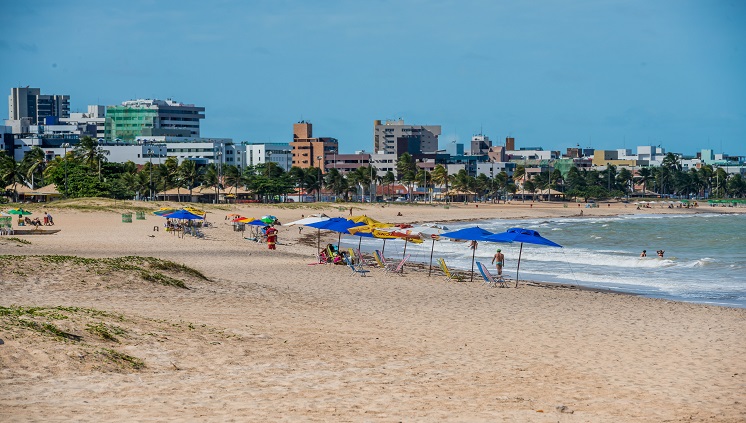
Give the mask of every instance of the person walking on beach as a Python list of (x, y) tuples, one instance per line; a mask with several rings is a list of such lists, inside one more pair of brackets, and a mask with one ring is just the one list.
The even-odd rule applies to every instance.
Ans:
[(274, 226), (270, 226), (266, 231), (266, 235), (267, 239), (268, 249), (272, 250), (276, 250), (277, 235), (278, 231), (277, 230)]
[(497, 273), (500, 278), (502, 275), (502, 270), (504, 263), (504, 255), (505, 254), (501, 253), (501, 249), (497, 249), (496, 252), (493, 257), (492, 262), (492, 263), (496, 264)]
[(641, 254), (640, 255), (641, 258), (648, 256), (646, 254), (646, 250), (643, 250)]

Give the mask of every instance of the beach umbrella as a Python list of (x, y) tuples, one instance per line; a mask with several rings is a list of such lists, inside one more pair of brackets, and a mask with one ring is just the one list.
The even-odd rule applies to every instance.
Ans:
[(252, 220), (245, 222), (246, 224), (254, 226), (267, 226), (267, 224), (261, 220), (259, 219), (255, 219), (253, 220)]
[(304, 224), (304, 226), (312, 227), (317, 229), (317, 250), (320, 249), (320, 230), (335, 230), (332, 228), (341, 228), (347, 220), (347, 219), (339, 217), (334, 218), (327, 218), (326, 220)]
[(541, 236), (538, 231), (521, 228), (510, 228), (505, 232), (492, 235), (485, 237), (484, 241), (497, 242), (505, 242), (509, 243), (516, 242), (520, 242), (519, 258), (518, 260), (516, 276), (516, 282), (515, 286), (517, 287), (518, 283), (518, 278), (522, 253), (523, 244), (526, 243), (562, 248), (562, 246)]
[(327, 216), (313, 216), (301, 219), (291, 222), (285, 224), (282, 226), (304, 225), (304, 226), (311, 223), (315, 223), (325, 221), (331, 219)]
[(164, 207), (151, 213), (158, 216), (162, 216), (162, 215), (171, 213), (177, 211), (177, 209), (169, 207)]
[(362, 223), (365, 225), (369, 225), (378, 223), (382, 223), (378, 221), (365, 215), (359, 215), (357, 216), (353, 216), (348, 219), (356, 223)]
[[(377, 232), (379, 229), (384, 228), (392, 227), (393, 224), (381, 222), (376, 222), (372, 223), (369, 223), (365, 225), (351, 228), (348, 230), (350, 234), (358, 236), (372, 237), (379, 238), (383, 239), (383, 247), (382, 252), (385, 252), (385, 243), (386, 239), (391, 239), (396, 238), (384, 232)], [(360, 243), (359, 244), (359, 249), (360, 247)], [(360, 238), (360, 242), (362, 241)]]
[(28, 211), (21, 209), (23, 208), (16, 208), (18, 209), (14, 209), (8, 210), (8, 213), (14, 215), (21, 215), (23, 216), (32, 214), (33, 213)]
[[(444, 237), (458, 240), (477, 241), (484, 241), (486, 236), (493, 235), (493, 233), (476, 226), (474, 227), (469, 227), (454, 231), (440, 234), (441, 237)], [(472, 248), (472, 255), (471, 280), (473, 282), (474, 272), (474, 265), (476, 248)]]
[(343, 220), (335, 221), (326, 226), (325, 229), (340, 233), (339, 234), (338, 239), (338, 243), (337, 248), (339, 249), (341, 241), (341, 234), (350, 234), (349, 229), (358, 226), (362, 226), (364, 223), (357, 223), (352, 221), (348, 219)]
[(161, 216), (164, 217), (173, 219), (194, 220), (200, 219), (204, 219), (204, 217), (193, 213), (189, 211), (183, 209), (167, 214)]
[(274, 216), (270, 215), (265, 215), (260, 218), (260, 220), (267, 224), (273, 224), (278, 219)]
[(205, 211), (189, 206), (183, 208), (186, 210), (192, 213), (198, 215), (203, 216), (207, 213)]
[(417, 233), (424, 239), (430, 238), (432, 241), (430, 259), (428, 276), (430, 276), (432, 269), (432, 261), (434, 250), (435, 241), (440, 239), (442, 232), (449, 229), (445, 226), (434, 224), (425, 224), (421, 226), (416, 226), (408, 230)]

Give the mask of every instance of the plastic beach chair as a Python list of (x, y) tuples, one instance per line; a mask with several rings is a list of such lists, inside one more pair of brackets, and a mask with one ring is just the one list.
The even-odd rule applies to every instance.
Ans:
[(496, 279), (489, 271), (481, 262), (476, 262), (478, 269), (484, 280), (484, 284), (494, 287), (500, 286), (501, 287), (507, 287), (504, 279), (501, 275)]
[(363, 269), (361, 265), (357, 265), (353, 264), (353, 263), (349, 257), (344, 257), (344, 260), (346, 264), (350, 267), (353, 273), (353, 275), (358, 274), (362, 277), (365, 277), (367, 273), (371, 272), (368, 270)]
[(455, 280), (461, 282), (465, 279), (460, 275), (451, 272), (447, 266), (444, 259), (442, 258), (437, 259), (437, 260), (441, 269), (449, 280)]
[(374, 253), (374, 258), (376, 262), (381, 269), (386, 269), (386, 263), (380, 250), (375, 250)]
[(404, 264), (407, 262), (411, 255), (407, 254), (399, 263), (395, 264), (394, 263), (387, 265), (385, 270), (388, 272), (399, 273), (403, 273)]

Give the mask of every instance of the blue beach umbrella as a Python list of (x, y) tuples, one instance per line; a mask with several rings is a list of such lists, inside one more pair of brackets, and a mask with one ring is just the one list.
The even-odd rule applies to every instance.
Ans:
[[(477, 226), (473, 227), (463, 228), (459, 230), (441, 234), (440, 236), (443, 237), (459, 240), (478, 241), (484, 241), (486, 236), (487, 237), (494, 234)], [(471, 281), (473, 281), (474, 273), (474, 264), (476, 248), (473, 248), (472, 258)]]
[(183, 210), (178, 210), (174, 212), (163, 215), (161, 216), (168, 218), (175, 219), (194, 220), (203, 219), (203, 217), (182, 209)]
[(484, 241), (509, 243), (516, 242), (521, 242), (516, 275), (516, 282), (515, 286), (517, 287), (523, 243), (527, 243), (562, 248), (562, 246), (552, 241), (541, 236), (538, 231), (521, 228), (510, 228), (505, 232), (492, 235), (485, 237)]
[(353, 227), (363, 225), (344, 218), (338, 217), (335, 218), (331, 218), (327, 220), (305, 224), (305, 226), (316, 228), (318, 230), (317, 245), (317, 249), (320, 249), (320, 230), (329, 230), (339, 232), (338, 249), (339, 247), (339, 242), (342, 233), (348, 233), (349, 235), (348, 229)]

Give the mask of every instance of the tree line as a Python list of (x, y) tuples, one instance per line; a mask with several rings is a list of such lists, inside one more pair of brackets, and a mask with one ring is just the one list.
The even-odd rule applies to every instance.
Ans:
[(395, 195), (393, 184), (403, 184), (411, 194), (415, 187), (444, 187), (444, 198), (467, 193), (473, 194), (484, 200), (499, 201), (517, 193), (533, 195), (551, 190), (558, 191), (568, 199), (602, 199), (623, 197), (631, 194), (634, 185), (642, 186), (643, 192), (650, 195), (672, 195), (682, 197), (713, 198), (742, 197), (746, 196), (746, 182), (740, 174), (730, 175), (723, 169), (705, 165), (697, 169), (683, 170), (677, 157), (669, 152), (659, 167), (640, 167), (635, 175), (628, 169), (610, 165), (605, 170), (571, 168), (564, 176), (558, 169), (529, 175), (524, 166), (518, 165), (511, 176), (504, 171), (490, 177), (482, 173), (473, 178), (464, 169), (449, 175), (446, 166), (438, 164), (430, 171), (420, 168), (409, 153), (402, 154), (396, 162), (395, 171), (380, 173), (374, 166), (363, 166), (344, 174), (333, 168), (322, 174), (321, 169), (292, 167), (288, 172), (272, 161), (242, 168), (234, 165), (213, 163), (202, 165), (187, 159), (180, 162), (171, 156), (160, 163), (148, 163), (138, 166), (132, 162), (114, 163), (108, 161), (106, 151), (92, 137), (85, 137), (64, 156), (47, 161), (44, 151), (36, 146), (31, 148), (20, 163), (4, 152), (0, 152), (0, 181), (3, 187), (21, 184), (35, 188), (54, 183), (62, 194), (69, 198), (84, 197), (106, 197), (119, 199), (146, 198), (173, 188), (190, 195), (196, 188), (211, 189), (216, 193), (236, 190), (240, 187), (253, 193), (258, 200), (269, 201), (294, 192), (299, 189), (318, 197), (322, 189), (347, 202), (357, 194), (364, 198), (370, 196), (373, 184), (381, 186), (385, 199), (392, 199)]

